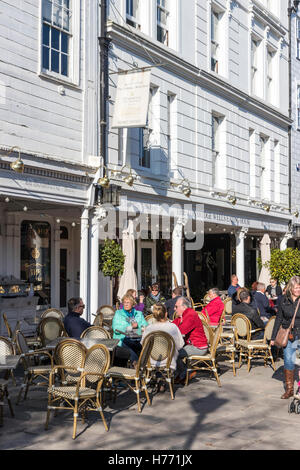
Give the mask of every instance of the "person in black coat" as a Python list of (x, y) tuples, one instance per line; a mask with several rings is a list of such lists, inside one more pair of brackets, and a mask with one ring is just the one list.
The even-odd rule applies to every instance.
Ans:
[(181, 286), (177, 286), (179, 287), (174, 288), (172, 292), (172, 298), (167, 300), (164, 305), (165, 305), (167, 311), (167, 315), (169, 319), (173, 321), (174, 318), (175, 306), (177, 299), (183, 295), (183, 289)]
[(270, 284), (267, 286), (266, 291), (269, 297), (278, 297), (282, 295), (282, 289), (280, 285), (278, 284), (276, 279), (271, 278), (270, 280)]
[(281, 397), (283, 400), (293, 396), (294, 392), (294, 382), (295, 356), (298, 345), (298, 341), (300, 338), (300, 276), (294, 276), (289, 280), (286, 290), (286, 294), (282, 296), (282, 300), (278, 305), (278, 310), (275, 321), (270, 342), (271, 346), (274, 346), (274, 342), (278, 331), (281, 325), (285, 330), (290, 326), (293, 316), (299, 304), (299, 307), (295, 319), (294, 327), (292, 331), (293, 335), (293, 339), (288, 341), (287, 347), (283, 348), (284, 358), (284, 366), (285, 392)]
[(250, 321), (252, 330), (257, 329), (262, 329), (251, 335), (251, 339), (254, 340), (263, 338), (265, 325), (258, 313), (256, 308), (250, 305), (251, 299), (250, 295), (248, 291), (244, 291), (240, 293), (240, 297), (241, 303), (237, 304), (232, 303), (232, 314), (239, 313), (244, 314)]
[(271, 316), (275, 315), (276, 313), (274, 309), (270, 307), (269, 301), (266, 295), (265, 294), (265, 284), (258, 281), (257, 286), (257, 290), (254, 292), (253, 297), (256, 307), (259, 311), (261, 317), (263, 321), (267, 322)]

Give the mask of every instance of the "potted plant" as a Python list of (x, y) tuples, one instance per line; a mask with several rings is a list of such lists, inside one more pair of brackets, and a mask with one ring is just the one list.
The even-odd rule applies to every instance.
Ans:
[(266, 262), (265, 266), (269, 268), (271, 277), (277, 279), (280, 284), (286, 284), (292, 276), (300, 275), (300, 252), (298, 249), (288, 248), (284, 250), (276, 249), (272, 249), (271, 254), (270, 261)]
[(122, 275), (124, 270), (125, 256), (120, 245), (114, 240), (106, 239), (103, 244), (100, 248), (99, 261), (99, 267), (105, 277), (110, 277), (110, 301), (112, 306), (114, 304), (113, 293), (113, 280), (117, 277)]

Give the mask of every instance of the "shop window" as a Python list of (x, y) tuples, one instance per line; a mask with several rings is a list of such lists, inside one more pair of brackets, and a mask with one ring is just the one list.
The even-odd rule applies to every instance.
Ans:
[(45, 222), (28, 221), (24, 220), (21, 225), (21, 279), (33, 284), (34, 292), (40, 299), (38, 304), (50, 304), (51, 292), (51, 228), (49, 223)]

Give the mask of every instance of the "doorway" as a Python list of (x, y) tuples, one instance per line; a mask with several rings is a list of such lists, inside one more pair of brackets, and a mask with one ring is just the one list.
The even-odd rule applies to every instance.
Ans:
[(147, 293), (149, 287), (156, 279), (157, 274), (156, 257), (156, 243), (153, 241), (140, 241), (140, 246), (138, 250), (138, 282), (139, 288), (144, 289)]

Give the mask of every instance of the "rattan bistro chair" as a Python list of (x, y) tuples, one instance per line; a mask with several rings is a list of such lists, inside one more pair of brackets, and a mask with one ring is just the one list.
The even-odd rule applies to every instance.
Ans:
[(188, 385), (189, 376), (189, 372), (193, 371), (206, 370), (212, 371), (216, 379), (219, 387), (221, 387), (221, 385), (218, 374), (216, 366), (216, 354), (217, 348), (219, 344), (221, 333), (221, 327), (219, 326), (214, 333), (213, 340), (209, 352), (205, 355), (201, 356), (195, 355), (191, 355), (186, 358), (187, 369), (186, 374), (186, 378), (185, 385)]
[(264, 332), (264, 338), (260, 340), (251, 340), (251, 333), (258, 330), (251, 330), (251, 324), (249, 319), (243, 314), (237, 313), (232, 318), (232, 323), (235, 327), (235, 344), (237, 345), (239, 354), (239, 367), (241, 367), (242, 358), (246, 358), (248, 365), (248, 372), (250, 372), (251, 366), (251, 360), (254, 359), (260, 358), (264, 360), (265, 367), (269, 359), (271, 361), (274, 372), (275, 370), (275, 365), (271, 351), (271, 347), (267, 341), (271, 336), (274, 323), (275, 317), (271, 318), (268, 323), (271, 323)]
[[(58, 343), (54, 351), (53, 357), (56, 364), (63, 366), (60, 370), (60, 379), (62, 385), (73, 384), (77, 382), (80, 376), (81, 370), (84, 365), (87, 349), (84, 344), (80, 341), (76, 339), (72, 338), (66, 338)], [(72, 371), (76, 368), (76, 372)]]
[(108, 305), (103, 305), (97, 310), (96, 314), (101, 313), (103, 317), (103, 321), (101, 326), (106, 326), (110, 328), (111, 328), (113, 318), (115, 313), (115, 309), (112, 306)]
[(82, 333), (80, 337), (83, 338), (100, 338), (98, 339), (107, 338), (111, 338), (111, 335), (109, 331), (99, 326), (92, 326), (90, 327), (89, 327), (85, 330)]
[[(154, 379), (158, 371), (160, 374), (160, 380), (163, 380), (168, 383), (172, 401), (174, 398), (173, 388), (174, 374), (174, 370), (170, 367), (172, 359), (174, 355), (175, 351), (175, 344), (174, 340), (172, 336), (166, 332), (162, 331), (155, 331), (146, 336), (146, 338), (149, 336), (153, 336), (154, 341), (151, 351), (147, 368), (147, 383), (150, 379), (150, 375)], [(166, 365), (160, 365), (163, 361)]]
[[(80, 370), (81, 374), (75, 385), (57, 386), (55, 380), (55, 375), (60, 371), (66, 369), (65, 365), (58, 365), (53, 368), (50, 375), (48, 393), (48, 404), (45, 429), (48, 429), (50, 414), (51, 410), (60, 410), (65, 409), (73, 411), (73, 440), (76, 437), (77, 419), (80, 412), (84, 421), (86, 411), (99, 411), (106, 431), (108, 431), (108, 427), (104, 415), (102, 408), (102, 388), (104, 379), (110, 363), (110, 355), (106, 346), (98, 344), (93, 346), (87, 350), (84, 362), (84, 367)], [(68, 372), (78, 372), (78, 367), (71, 368), (67, 366)], [(74, 359), (76, 363), (76, 357)]]
[[(24, 400), (26, 399), (29, 387), (33, 385), (48, 385), (49, 375), (53, 366), (53, 359), (51, 355), (48, 351), (44, 349), (34, 350), (30, 350), (23, 334), (19, 331), (16, 332), (16, 341), (17, 349), (18, 353), (22, 355), (22, 361), (24, 369), (24, 381), (21, 386), (19, 394), (17, 400), (17, 405), (21, 398), (22, 392), (25, 387)], [(34, 364), (34, 358), (41, 357), (46, 357), (50, 360), (50, 364), (42, 365), (38, 365)], [(42, 382), (36, 382), (37, 379), (42, 379)]]
[(46, 310), (41, 314), (41, 319), (49, 317), (54, 317), (60, 319), (62, 322), (64, 318), (64, 314), (58, 309), (54, 308), (50, 308)]
[[(147, 373), (147, 369), (148, 361), (150, 356), (154, 341), (154, 337), (150, 334), (144, 338), (143, 347), (138, 360), (136, 368), (134, 369), (119, 367), (111, 367), (108, 371), (107, 376), (109, 379), (113, 379), (113, 386), (115, 389), (115, 396), (116, 398), (117, 386), (118, 382), (122, 382), (126, 384), (130, 389), (136, 393), (137, 397), (138, 411), (141, 412), (141, 408), (140, 393), (142, 389), (145, 391), (146, 398), (149, 405), (151, 405), (148, 392), (146, 383)], [(135, 385), (130, 384), (134, 381)]]
[[(14, 417), (14, 413), (12, 407), (8, 390), (8, 385), (9, 381), (8, 381), (10, 373), (9, 371), (6, 371), (4, 377), (0, 379), (0, 426), (4, 425), (3, 424), (3, 417), (4, 399), (6, 398), (10, 411), (12, 417)], [(11, 341), (4, 337), (0, 337), (0, 355), (3, 359), (3, 357), (9, 355), (14, 355), (15, 353), (14, 347)], [(16, 386), (16, 382), (12, 370), (11, 372), (11, 376)]]
[(39, 335), (41, 339), (42, 345), (44, 347), (49, 343), (55, 339), (62, 336), (68, 336), (65, 330), (63, 323), (58, 317), (49, 316), (42, 319), (39, 325)]

